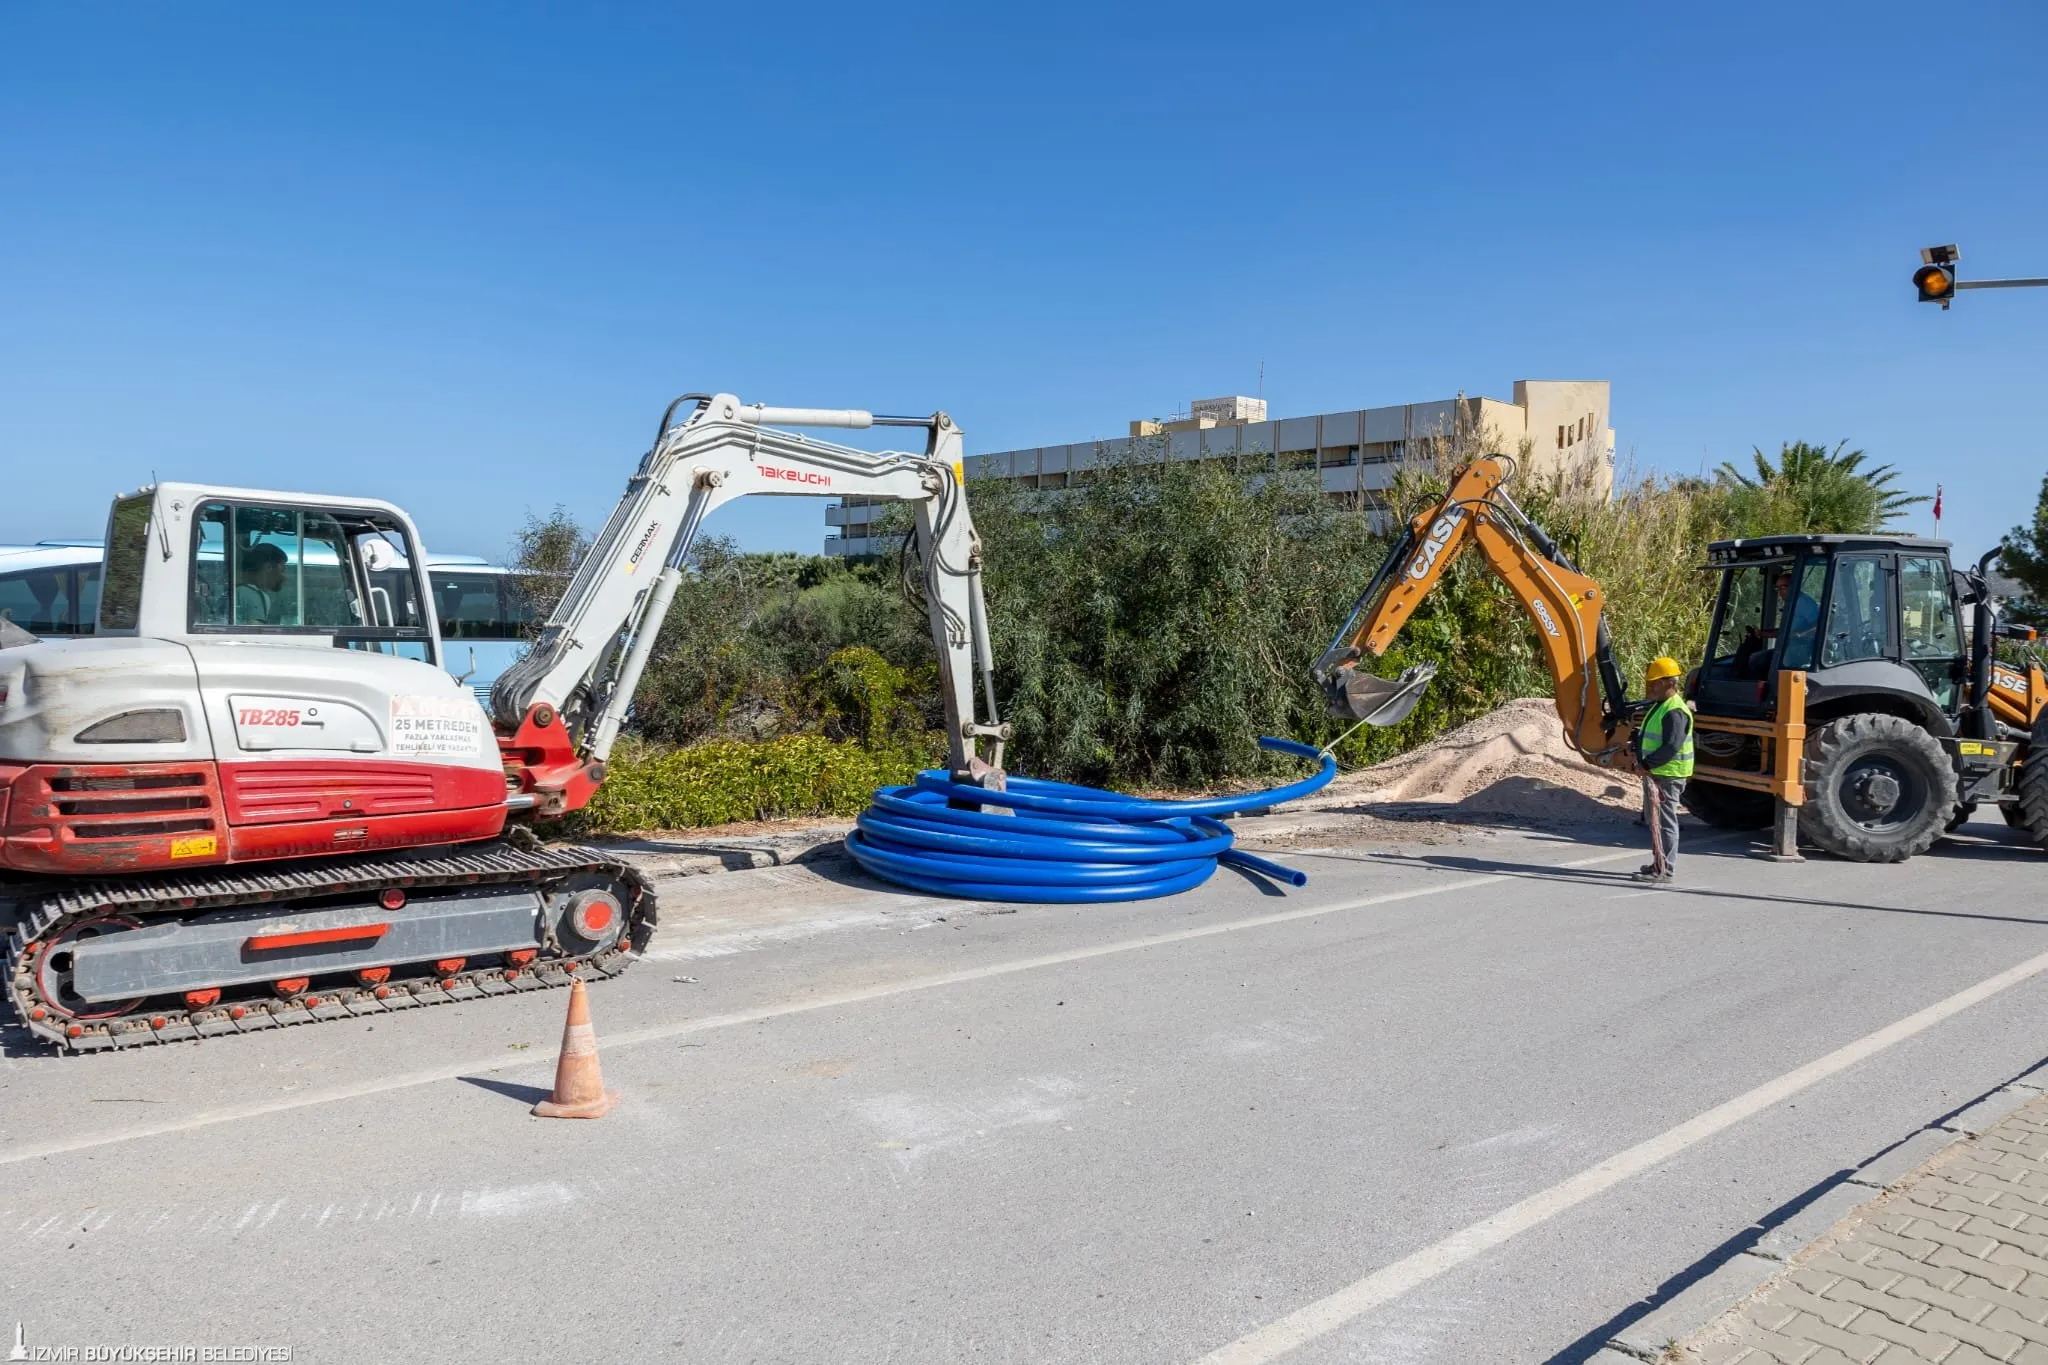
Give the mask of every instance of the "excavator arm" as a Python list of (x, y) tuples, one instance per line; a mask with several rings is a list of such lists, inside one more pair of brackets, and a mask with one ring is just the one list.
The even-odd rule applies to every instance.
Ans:
[(1524, 514), (1504, 488), (1514, 468), (1508, 457), (1497, 455), (1479, 458), (1458, 471), (1443, 502), (1415, 517), (1354, 606), (1346, 622), (1313, 671), (1337, 717), (1378, 725), (1392, 725), (1410, 714), (1435, 670), (1434, 664), (1417, 665), (1393, 680), (1358, 672), (1355, 664), (1366, 655), (1381, 657), (1416, 610), (1461, 554), (1476, 547), (1490, 569), (1507, 585), (1530, 617), (1552, 675), (1557, 707), (1569, 744), (1590, 761), (1604, 766), (1633, 767), (1627, 743), (1641, 707), (1631, 704), (1612, 653), (1600, 586), (1578, 570), (1551, 537)]
[[(756, 493), (901, 499), (918, 505), (914, 537), (923, 565), (923, 591), (937, 652), (947, 727), (949, 767), (956, 780), (1000, 788), (1003, 743), (1010, 733), (996, 712), (978, 542), (963, 494), (962, 433), (946, 414), (890, 418), (865, 411), (749, 406), (730, 394), (689, 394), (670, 404), (651, 446), (529, 653), (494, 684), (490, 706), (517, 804), (549, 815), (577, 809), (594, 793), (682, 576), (692, 542), (707, 515), (726, 501)], [(924, 453), (871, 452), (810, 438), (782, 427), (870, 428), (877, 425), (923, 428)], [(976, 674), (983, 685), (987, 717), (976, 716)]]

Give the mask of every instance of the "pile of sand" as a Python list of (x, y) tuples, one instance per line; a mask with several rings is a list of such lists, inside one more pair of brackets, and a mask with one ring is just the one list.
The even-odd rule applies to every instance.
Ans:
[(1595, 769), (1568, 747), (1554, 703), (1548, 699), (1520, 699), (1396, 759), (1344, 776), (1325, 791), (1323, 805), (1342, 803), (1372, 814), (1440, 819), (1485, 818), (1550, 823), (1634, 819), (1640, 805), (1640, 782), (1631, 774)]

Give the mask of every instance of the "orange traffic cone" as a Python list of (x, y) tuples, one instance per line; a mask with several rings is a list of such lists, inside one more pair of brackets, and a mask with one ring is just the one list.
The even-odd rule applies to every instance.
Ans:
[(572, 985), (553, 1095), (535, 1105), (532, 1112), (541, 1117), (594, 1119), (605, 1115), (617, 1103), (617, 1092), (604, 1089), (594, 1030), (589, 1015), (584, 981), (576, 979)]

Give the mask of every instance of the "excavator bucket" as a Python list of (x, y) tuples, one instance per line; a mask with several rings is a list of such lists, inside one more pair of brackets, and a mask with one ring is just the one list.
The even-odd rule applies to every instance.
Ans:
[(1323, 685), (1332, 716), (1382, 727), (1397, 724), (1412, 712), (1436, 671), (1436, 664), (1426, 663), (1407, 668), (1398, 678), (1388, 679), (1358, 672), (1350, 664), (1342, 667)]

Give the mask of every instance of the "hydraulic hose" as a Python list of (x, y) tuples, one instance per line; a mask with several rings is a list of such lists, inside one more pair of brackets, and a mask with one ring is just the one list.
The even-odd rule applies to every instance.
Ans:
[[(1319, 772), (1290, 785), (1233, 796), (1183, 801), (1146, 800), (1087, 786), (1015, 776), (999, 791), (953, 782), (943, 770), (926, 770), (909, 785), (880, 788), (844, 844), (853, 858), (871, 874), (918, 890), (958, 898), (1041, 903), (1090, 903), (1135, 900), (1171, 895), (1200, 885), (1225, 863), (1298, 887), (1307, 884), (1306, 874), (1234, 848), (1232, 831), (1218, 818), (1299, 798), (1327, 786), (1337, 771), (1334, 758), (1309, 745), (1263, 736), (1260, 747), (1319, 761)], [(971, 806), (1008, 808), (1003, 811), (965, 808)]]

